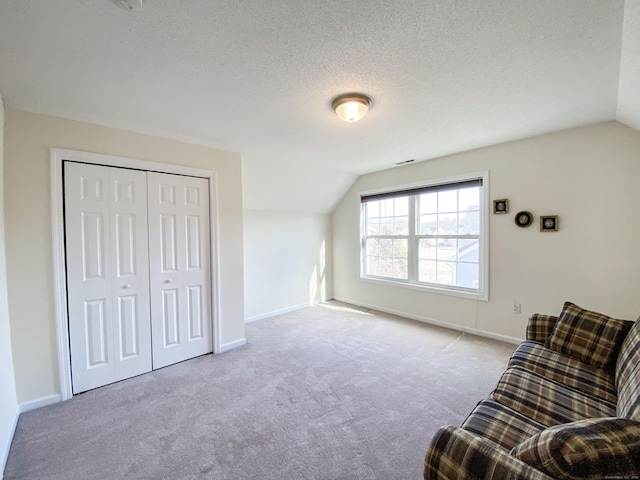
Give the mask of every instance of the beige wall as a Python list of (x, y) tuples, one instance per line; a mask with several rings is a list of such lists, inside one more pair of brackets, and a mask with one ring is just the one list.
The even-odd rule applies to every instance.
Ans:
[(223, 345), (244, 338), (243, 286), (243, 240), (241, 159), (238, 154), (156, 137), (48, 116), (7, 109), (5, 136), (6, 235), (9, 305), (17, 394), (19, 403), (29, 402), (58, 393), (58, 369), (56, 357), (56, 332), (53, 301), (49, 157), (49, 147), (56, 147), (212, 170), (217, 173), (219, 222), (221, 341)]
[(11, 343), (10, 338), (11, 333), (7, 300), (7, 278), (5, 248), (4, 195), (3, 179), (4, 157), (4, 107), (2, 97), (0, 93), (0, 478), (5, 465), (9, 450), (18, 413)]
[(275, 314), (305, 305), (314, 304), (323, 301), (332, 296), (331, 273), (331, 224), (330, 215), (291, 213), (255, 210), (244, 210), (245, 293), (245, 319), (249, 321)]
[[(341, 201), (333, 214), (334, 286), (335, 297), (471, 329), (519, 339), (524, 337), (527, 317), (534, 312), (558, 314), (565, 299), (613, 316), (635, 319), (640, 312), (640, 249), (637, 242), (640, 237), (640, 132), (615, 122), (609, 122), (499, 145), (362, 176)], [(510, 215), (490, 215), (490, 301), (484, 302), (366, 283), (358, 279), (359, 192), (428, 179), (433, 179), (483, 170), (490, 170), (490, 199), (509, 198)], [(541, 215), (560, 215), (558, 233), (539, 232), (538, 220)], [(530, 210), (535, 216), (535, 225), (524, 229), (514, 226), (513, 216), (519, 210)], [(522, 315), (512, 314), (512, 307), (515, 302), (522, 304)]]

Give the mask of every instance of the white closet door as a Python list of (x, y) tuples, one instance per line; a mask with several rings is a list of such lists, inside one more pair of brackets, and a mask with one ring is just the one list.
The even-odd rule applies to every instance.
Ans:
[(209, 209), (208, 180), (200, 178), (148, 172), (149, 245), (153, 364), (153, 369), (212, 352), (212, 343)]
[(101, 166), (65, 162), (65, 218), (69, 324), (73, 392), (77, 393), (146, 372), (151, 371), (151, 345), (147, 243), (146, 173), (142, 172)]

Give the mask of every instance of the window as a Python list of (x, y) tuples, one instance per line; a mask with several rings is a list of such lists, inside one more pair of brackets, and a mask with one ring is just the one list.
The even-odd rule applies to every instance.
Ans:
[(486, 263), (487, 232), (484, 226), (487, 209), (482, 189), (487, 182), (487, 173), (474, 176), (440, 181), (432, 184), (398, 188), (388, 191), (361, 194), (362, 241), (361, 246), (362, 278), (375, 281), (389, 281), (402, 285), (433, 290), (443, 293), (487, 300)]

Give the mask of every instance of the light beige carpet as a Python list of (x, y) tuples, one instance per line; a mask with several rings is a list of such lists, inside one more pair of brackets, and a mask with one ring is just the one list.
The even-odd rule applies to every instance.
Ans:
[(420, 479), (426, 446), (436, 429), (443, 424), (459, 424), (478, 401), (491, 392), (515, 346), (333, 302), (247, 324), (248, 345), (225, 354), (205, 356), (85, 393), (70, 400), (21, 415), (5, 471), (5, 479), (279, 479)]

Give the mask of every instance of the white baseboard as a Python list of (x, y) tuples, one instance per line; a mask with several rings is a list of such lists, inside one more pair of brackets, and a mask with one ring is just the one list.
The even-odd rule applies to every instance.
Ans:
[(0, 458), (0, 480), (4, 479), (3, 478), (4, 472), (8, 458), (9, 453), (19, 418), (21, 411), (18, 405), (15, 410), (13, 423), (8, 437), (5, 444), (3, 448), (2, 455)]
[(310, 302), (301, 304), (274, 311), (246, 318), (244, 323), (250, 323), (259, 320), (287, 313), (305, 308), (310, 306)]
[(219, 353), (224, 353), (239, 347), (243, 346), (247, 344), (246, 338), (241, 338), (243, 339), (236, 340), (236, 341), (221, 345)]
[(425, 323), (471, 334), (482, 337), (500, 341), (507, 343), (517, 345), (524, 340), (513, 337), (506, 336), (471, 328), (449, 323), (422, 316), (374, 305), (369, 304), (346, 298), (338, 296), (334, 296), (334, 300), (352, 304), (358, 306), (372, 309)]
[(20, 413), (24, 413), (33, 410), (60, 402), (61, 400), (61, 394), (54, 394), (42, 398), (23, 403), (19, 405)]

